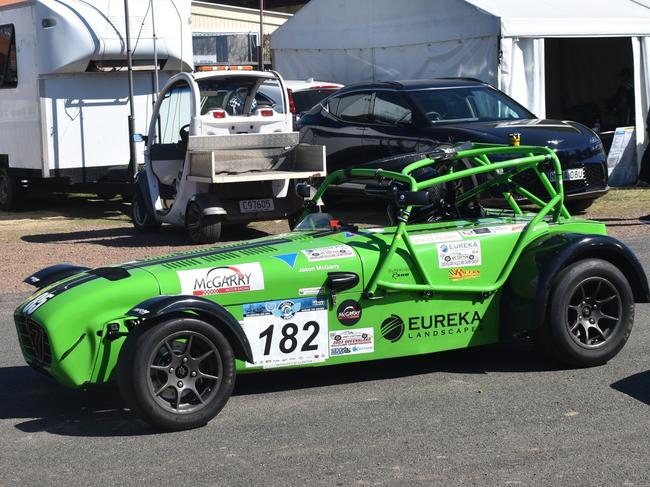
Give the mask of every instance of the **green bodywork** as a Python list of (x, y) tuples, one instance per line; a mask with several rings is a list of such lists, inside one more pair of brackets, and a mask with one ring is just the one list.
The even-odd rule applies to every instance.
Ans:
[[(564, 207), (561, 168), (554, 151), (542, 147), (476, 146), (441, 159), (447, 164), (459, 159), (472, 162), (472, 167), (418, 182), (411, 174), (423, 167), (434, 167), (442, 161), (426, 159), (413, 163), (398, 173), (379, 169), (356, 169), (333, 172), (322, 185), (312, 201), (317, 202), (329, 185), (356, 178), (403, 182), (412, 191), (424, 190), (439, 184), (485, 173), (490, 176), (477, 188), (458, 197), (459, 204), (487, 190), (506, 189), (502, 196), (509, 209), (489, 210), (481, 217), (412, 225), (402, 221), (395, 227), (380, 228), (297, 231), (238, 244), (197, 250), (159, 258), (147, 259), (118, 266), (128, 272), (127, 277), (110, 279), (85, 271), (39, 290), (16, 309), (15, 317), (25, 360), (69, 387), (111, 381), (125, 336), (109, 336), (108, 326), (126, 335), (133, 326), (146, 326), (146, 310), (140, 315), (128, 312), (152, 296), (189, 294), (188, 287), (225, 308), (243, 328), (259, 366), (237, 358), (237, 373), (284, 367), (318, 366), (407, 356), (493, 343), (501, 339), (503, 289), (524, 250), (536, 241), (553, 234), (607, 234), (603, 223), (571, 218)], [(513, 181), (514, 175), (532, 170), (541, 181), (547, 193), (534, 195)], [(360, 279), (350, 288), (333, 294), (328, 286), (329, 273), (355, 273)], [(36, 326), (42, 326), (50, 352), (47, 358), (29, 342)], [(225, 293), (221, 282), (206, 283), (205, 278), (215, 268), (220, 280), (240, 276)], [(311, 301), (318, 308), (310, 314), (297, 308), (294, 303)], [(522, 197), (539, 208), (533, 213), (521, 211)], [(528, 280), (535, 280), (537, 268), (526, 269)], [(259, 315), (245, 315), (245, 308), (262, 310)], [(547, 176), (548, 167), (556, 174), (553, 184)], [(295, 321), (298, 332), (292, 339), (294, 329), (285, 325)], [(276, 360), (264, 362), (265, 350)], [(407, 216), (413, 209), (410, 205), (402, 210)], [(351, 308), (340, 310), (342, 303), (352, 304)]]

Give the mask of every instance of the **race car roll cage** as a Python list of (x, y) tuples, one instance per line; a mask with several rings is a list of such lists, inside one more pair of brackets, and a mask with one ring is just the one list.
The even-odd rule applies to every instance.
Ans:
[[(365, 296), (370, 299), (377, 297), (378, 287), (388, 290), (421, 292), (428, 297), (437, 292), (479, 293), (488, 296), (501, 288), (510, 274), (533, 230), (540, 221), (550, 214), (553, 222), (571, 218), (565, 207), (561, 165), (554, 151), (546, 147), (526, 146), (510, 146), (487, 144), (466, 144), (440, 149), (427, 155), (422, 159), (408, 165), (400, 172), (381, 169), (349, 168), (335, 171), (326, 178), (306, 207), (303, 218), (311, 211), (329, 186), (358, 178), (373, 178), (381, 182), (398, 181), (408, 186), (410, 191), (395, 192), (396, 201), (402, 208), (388, 253), (379, 257), (379, 262), (365, 290)], [(493, 172), (492, 177), (456, 198), (458, 204), (469, 201), (489, 188), (501, 186), (507, 189), (501, 194), (516, 216), (523, 215), (523, 211), (513, 195), (513, 191), (539, 208), (538, 213), (525, 226), (496, 282), (489, 285), (434, 285), (426, 272), (407, 231), (407, 222), (413, 207), (424, 206), (430, 203), (426, 197), (426, 189), (439, 185), (469, 177)], [(405, 243), (406, 248), (424, 284), (402, 284), (379, 279), (395, 253), (401, 240)], [(421, 181), (417, 181), (413, 175), (415, 171), (443, 161), (453, 161), (462, 159), (470, 161), (474, 166)], [(548, 194), (549, 200), (545, 201), (522, 186), (514, 180), (515, 176), (529, 169), (534, 171)], [(554, 185), (540, 166), (549, 162), (555, 175)], [(519, 155), (519, 157), (504, 161), (492, 162), (489, 156), (500, 156)]]

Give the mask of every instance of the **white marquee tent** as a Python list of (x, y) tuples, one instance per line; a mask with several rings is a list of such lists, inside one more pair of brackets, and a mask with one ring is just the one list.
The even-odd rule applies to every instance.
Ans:
[(464, 76), (480, 78), (497, 86), (541, 117), (546, 116), (545, 38), (629, 38), (633, 62), (637, 151), (639, 161), (646, 141), (645, 121), (650, 99), (650, 0), (411, 0), (400, 2), (389, 0), (312, 0), (272, 35), (271, 48), (275, 67), (287, 78), (300, 79), (309, 77), (345, 83), (369, 80), (414, 79), (445, 76)]

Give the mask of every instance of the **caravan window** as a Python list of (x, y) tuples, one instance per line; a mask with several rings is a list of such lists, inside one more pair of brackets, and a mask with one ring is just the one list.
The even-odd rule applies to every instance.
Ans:
[(11, 24), (0, 26), (0, 88), (13, 88), (17, 87), (17, 69), (16, 48), (14, 26)]

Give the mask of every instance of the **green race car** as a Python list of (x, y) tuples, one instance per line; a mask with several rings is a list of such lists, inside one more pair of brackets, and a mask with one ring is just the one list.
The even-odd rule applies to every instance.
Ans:
[[(204, 425), (223, 408), (233, 389), (236, 374), (286, 368), (322, 366), (415, 355), (494, 343), (517, 336), (529, 336), (554, 358), (576, 367), (603, 364), (620, 351), (631, 333), (635, 302), (650, 302), (647, 278), (640, 264), (628, 247), (608, 236), (603, 223), (571, 218), (563, 204), (561, 169), (555, 153), (548, 148), (475, 145), (441, 149), (399, 171), (356, 168), (330, 174), (306, 206), (293, 233), (93, 269), (63, 264), (47, 268), (26, 279), (40, 289), (14, 311), (17, 330), (25, 361), (64, 385), (75, 388), (116, 381), (128, 406), (157, 428), (176, 430)], [(393, 222), (387, 226), (365, 226), (343, 222), (320, 210), (319, 201), (329, 185), (359, 181)], [(542, 181), (546, 194), (533, 194), (512, 179), (525, 171)], [(502, 194), (503, 206), (492, 209), (482, 207), (479, 196)], [(537, 209), (533, 213), (522, 204), (522, 198)]]

